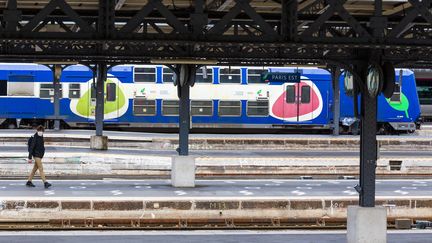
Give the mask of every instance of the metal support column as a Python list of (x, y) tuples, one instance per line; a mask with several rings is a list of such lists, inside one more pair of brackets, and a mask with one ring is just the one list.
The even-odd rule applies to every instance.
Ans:
[(195, 65), (190, 65), (185, 64), (180, 66), (178, 70), (177, 81), (178, 95), (180, 100), (179, 103), (179, 147), (177, 151), (180, 155), (185, 156), (189, 155), (189, 133), (191, 124), (190, 107), (190, 86), (194, 84), (195, 78), (195, 73), (196, 69)]
[(60, 99), (61, 95), (60, 84), (60, 79), (62, 71), (62, 66), (60, 65), (54, 65), (53, 70), (54, 75), (53, 76), (54, 98), (53, 96), (54, 114), (54, 130), (60, 130)]
[(95, 120), (96, 132), (96, 136), (102, 136), (103, 134), (103, 130), (104, 110), (105, 96), (104, 85), (106, 80), (107, 74), (107, 65), (104, 63), (98, 63), (97, 66), (97, 70), (96, 91), (96, 103)]
[(340, 68), (338, 67), (332, 66), (331, 69), (332, 82), (333, 90), (333, 135), (339, 135), (340, 131), (339, 130), (340, 110), (340, 86), (339, 82), (340, 72)]
[(189, 141), (190, 119), (190, 87), (189, 85), (185, 85), (181, 87), (180, 88), (180, 94), (179, 109), (179, 152), (178, 150), (179, 155), (188, 155), (189, 153)]
[[(363, 207), (375, 207), (375, 189), (376, 171), (377, 149), (376, 129), (377, 125), (377, 96), (372, 97), (367, 90), (366, 85), (365, 84), (365, 88), (361, 94), (361, 124), (360, 147), (360, 187), (356, 189), (359, 191), (359, 205)], [(358, 73), (362, 79), (362, 83), (366, 84), (367, 69), (367, 65), (363, 65), (358, 69)]]

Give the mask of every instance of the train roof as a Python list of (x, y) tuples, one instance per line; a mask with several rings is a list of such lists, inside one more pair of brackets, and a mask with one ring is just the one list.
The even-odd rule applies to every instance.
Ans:
[[(292, 73), (295, 72), (299, 72), (305, 75), (328, 75), (330, 74), (328, 70), (320, 68), (312, 67), (263, 67), (263, 70), (268, 70), (271, 72), (288, 72)], [(31, 63), (0, 63), (0, 70), (11, 71), (27, 70), (42, 71), (50, 71), (49, 67), (41, 64)], [(111, 68), (110, 67), (110, 71), (119, 72), (131, 72), (135, 65), (118, 65)], [(72, 65), (67, 67), (64, 71), (80, 71), (85, 72), (90, 70), (88, 66), (77, 64), (79, 65)], [(407, 69), (403, 69), (403, 75), (412, 75), (415, 73), (411, 70)], [(161, 66), (159, 65), (138, 65), (141, 66)], [(400, 69), (396, 69), (396, 74), (398, 75)], [(217, 65), (213, 67), (218, 67)]]

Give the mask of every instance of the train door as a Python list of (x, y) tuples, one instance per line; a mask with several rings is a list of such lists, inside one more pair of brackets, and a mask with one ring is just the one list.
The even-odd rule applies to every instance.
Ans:
[(7, 80), (0, 80), (0, 96), (7, 96)]
[(105, 109), (104, 107), (105, 112), (108, 116), (111, 121), (117, 121), (119, 116), (119, 107), (120, 107), (118, 94), (119, 94), (119, 84), (111, 80), (109, 80), (105, 85), (105, 90), (106, 94), (105, 95), (105, 105), (104, 103)]
[[(118, 111), (119, 103), (118, 95), (119, 93), (119, 88), (118, 84), (110, 80), (105, 83), (104, 110), (104, 119), (108, 119), (112, 121), (116, 121), (119, 114), (119, 109)], [(96, 90), (95, 83), (89, 82), (91, 92), (88, 92), (89, 98), (88, 96), (90, 102), (88, 107), (90, 116), (89, 115), (89, 120), (93, 120), (95, 118), (96, 110)]]
[(298, 92), (298, 86), (294, 83), (287, 83), (284, 85), (285, 95), (285, 101), (283, 113), (284, 121), (287, 122), (298, 122), (298, 107), (297, 100), (298, 100), (297, 96)]
[(285, 95), (284, 116), (286, 122), (293, 122), (298, 123), (311, 120), (313, 119), (313, 102), (311, 98), (312, 88), (311, 84), (304, 82), (298, 83), (286, 83), (284, 86)]
[(311, 97), (313, 83), (310, 84), (305, 82), (302, 82), (297, 85), (299, 85), (298, 92), (299, 92), (298, 99), (298, 121), (301, 122), (309, 121), (313, 119), (313, 110), (314, 105), (312, 100)]
[(96, 81), (95, 79), (89, 82), (88, 83), (90, 92), (87, 92), (87, 100), (89, 101), (88, 106), (89, 122), (91, 122), (94, 120), (96, 112)]

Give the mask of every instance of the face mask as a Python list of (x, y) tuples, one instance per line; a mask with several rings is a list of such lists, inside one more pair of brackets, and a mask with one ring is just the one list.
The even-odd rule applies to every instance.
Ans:
[(36, 133), (40, 136), (43, 136), (43, 132), (38, 132)]

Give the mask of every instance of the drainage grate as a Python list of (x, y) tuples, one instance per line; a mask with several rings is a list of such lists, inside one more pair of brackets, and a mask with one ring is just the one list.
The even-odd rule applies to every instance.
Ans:
[(390, 170), (393, 171), (400, 171), (401, 169), (402, 161), (396, 160), (390, 160), (389, 162)]

